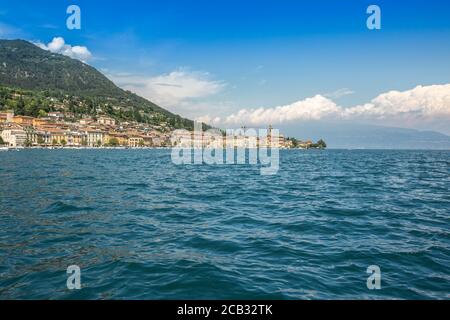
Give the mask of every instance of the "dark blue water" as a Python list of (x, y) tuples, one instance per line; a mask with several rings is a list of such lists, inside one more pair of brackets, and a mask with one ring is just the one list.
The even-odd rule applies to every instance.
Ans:
[[(450, 151), (311, 151), (291, 150), (281, 151), (281, 168), (276, 176), (261, 176), (258, 167), (238, 165), (208, 166), (176, 166), (171, 163), (169, 150), (31, 150), (0, 153), (0, 299), (109, 299), (262, 298), (267, 299), (396, 298), (407, 299), (450, 298)], [(71, 291), (66, 288), (66, 268), (70, 265), (80, 265), (82, 289)], [(381, 290), (369, 290), (366, 285), (368, 265), (378, 265), (381, 270)]]

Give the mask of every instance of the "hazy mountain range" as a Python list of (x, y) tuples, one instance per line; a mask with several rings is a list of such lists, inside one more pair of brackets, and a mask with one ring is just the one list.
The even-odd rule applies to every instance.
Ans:
[(325, 140), (330, 148), (396, 149), (450, 149), (450, 137), (444, 134), (432, 131), (422, 131), (411, 129), (398, 128), (374, 125), (349, 123), (333, 123), (318, 121), (304, 122), (285, 126), (283, 131), (289, 136), (297, 136), (316, 141), (321, 138)]

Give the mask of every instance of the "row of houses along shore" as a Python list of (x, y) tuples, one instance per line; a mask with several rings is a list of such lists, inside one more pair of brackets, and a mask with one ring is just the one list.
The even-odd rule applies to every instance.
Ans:
[(152, 126), (135, 122), (123, 122), (118, 124), (115, 119), (105, 116), (100, 116), (96, 119), (88, 118), (84, 118), (76, 122), (70, 122), (64, 121), (66, 115), (60, 112), (51, 112), (44, 118), (35, 118), (27, 116), (15, 115), (13, 111), (0, 112), (0, 125), (1, 137), (5, 145), (9, 147), (54, 146), (89, 147), (112, 146), (139, 147), (162, 147), (170, 145), (170, 129), (165, 123), (158, 126)]
[[(174, 132), (165, 122), (156, 126), (134, 122), (125, 122), (117, 123), (115, 119), (107, 116), (100, 116), (96, 119), (90, 118), (83, 118), (77, 122), (66, 122), (67, 115), (61, 112), (51, 112), (44, 118), (35, 118), (27, 116), (15, 115), (13, 111), (0, 112), (0, 135), (5, 146), (12, 148), (25, 147), (102, 147), (106, 146), (115, 147), (165, 147), (178, 146), (185, 147), (198, 145), (197, 139), (202, 147), (215, 147), (226, 146), (227, 141), (210, 140), (207, 133), (202, 133), (199, 137), (196, 133), (185, 131), (181, 133)], [(268, 136), (255, 140), (258, 146), (276, 146), (280, 148), (292, 148), (292, 140), (285, 139), (283, 135), (277, 135), (275, 142), (271, 136), (272, 127), (268, 128)], [(247, 137), (245, 134), (234, 137), (232, 144), (236, 147), (249, 147), (252, 141), (251, 137)], [(312, 142), (308, 141), (298, 147), (308, 147)]]

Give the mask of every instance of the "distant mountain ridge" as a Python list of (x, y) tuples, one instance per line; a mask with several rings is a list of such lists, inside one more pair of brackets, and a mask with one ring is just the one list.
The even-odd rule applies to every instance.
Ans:
[(104, 108), (112, 116), (119, 119), (123, 116), (128, 121), (130, 117), (135, 120), (157, 119), (159, 121), (166, 121), (179, 128), (190, 128), (194, 126), (192, 121), (173, 114), (157, 105), (135, 94), (118, 87), (100, 72), (93, 67), (75, 59), (69, 57), (44, 50), (31, 43), (24, 40), (0, 40), (0, 87), (24, 90), (38, 93), (48, 97), (68, 95), (76, 98), (87, 105), (91, 103), (102, 106), (110, 106), (119, 112), (113, 113), (109, 107)]
[(322, 138), (326, 141), (329, 148), (356, 149), (431, 149), (450, 150), (450, 137), (444, 134), (433, 131), (422, 131), (413, 129), (399, 128), (348, 122), (344, 123), (331, 123), (325, 122), (311, 121), (306, 123), (299, 123), (295, 125), (286, 126), (283, 131), (288, 135), (302, 137), (315, 140), (316, 139)]

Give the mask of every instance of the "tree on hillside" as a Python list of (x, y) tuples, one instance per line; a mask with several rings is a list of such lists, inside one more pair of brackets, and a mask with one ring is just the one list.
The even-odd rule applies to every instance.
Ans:
[(25, 113), (25, 104), (23, 99), (21, 97), (18, 101), (14, 110), (15, 112), (15, 114), (22, 115), (26, 114)]
[(133, 111), (133, 120), (134, 120), (138, 122), (142, 122), (142, 117), (138, 109), (136, 108), (134, 108)]
[(41, 118), (43, 118), (47, 116), (47, 112), (46, 112), (42, 109), (40, 109), (38, 113), (38, 117)]
[(298, 146), (298, 140), (295, 138), (292, 138), (288, 139), (292, 142), (292, 146), (293, 148), (297, 148)]
[(324, 140), (320, 139), (316, 144), (316, 147), (321, 149), (325, 149), (327, 146)]

